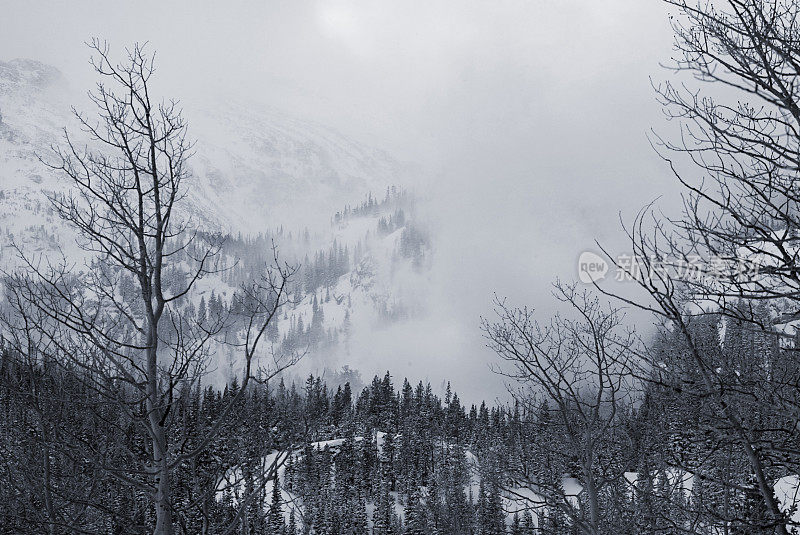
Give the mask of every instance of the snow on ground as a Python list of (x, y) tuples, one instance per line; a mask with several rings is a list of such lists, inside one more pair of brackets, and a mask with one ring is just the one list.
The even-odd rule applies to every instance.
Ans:
[[(234, 502), (238, 501), (244, 491), (241, 468), (233, 468), (222, 477), (217, 484), (216, 500), (222, 499), (227, 488), (233, 492)], [(282, 508), (285, 520), (288, 522), (292, 510), (294, 510), (297, 522), (300, 523), (302, 518), (301, 509), (302, 500), (294, 494), (282, 488), (281, 492)], [(281, 483), (285, 480), (285, 466), (289, 453), (274, 451), (263, 458), (262, 466), (265, 471), (269, 470), (274, 466), (278, 466), (278, 478)], [(347, 439), (339, 438), (311, 443), (311, 447), (317, 450), (340, 447)], [(405, 511), (400, 497), (397, 492), (392, 492), (395, 511), (400, 518), (404, 520)], [(267, 497), (266, 506), (270, 505), (270, 499), (274, 484), (274, 480), (268, 480), (263, 488)], [(382, 449), (386, 434), (385, 432), (376, 431), (376, 440), (379, 451)], [(371, 528), (371, 521), (374, 504), (367, 504), (368, 520)], [(302, 454), (302, 450), (295, 450), (292, 454), (294, 461)], [(363, 437), (353, 437), (356, 442), (362, 441)]]
[[(775, 496), (779, 503), (782, 511), (786, 513), (791, 513), (791, 521), (800, 525), (800, 476), (796, 475), (789, 475), (781, 478), (774, 484)], [(796, 528), (792, 528), (792, 533), (796, 534), (800, 533), (800, 529)]]
[[(238, 501), (244, 491), (241, 471), (238, 467), (228, 471), (223, 478), (221, 478), (217, 485), (216, 499), (221, 500), (226, 489), (230, 488), (233, 492), (234, 502)], [(302, 518), (300, 508), (300, 501), (297, 496), (281, 488), (282, 508), (285, 520), (288, 522), (292, 510), (294, 510), (296, 518), (298, 521)], [(283, 481), (285, 474), (285, 463), (288, 456), (287, 452), (280, 452), (274, 451), (266, 456), (263, 461), (263, 466), (266, 471), (277, 464), (278, 468), (278, 475), (279, 481)], [(267, 498), (266, 506), (269, 507), (269, 502), (274, 486), (274, 479), (267, 481), (264, 487), (264, 491)]]
[[(347, 440), (343, 438), (339, 438), (311, 443), (311, 447), (317, 450), (323, 450), (326, 448), (334, 448), (339, 447)], [(377, 430), (376, 435), (376, 442), (379, 451), (382, 451), (386, 433)], [(363, 439), (362, 435), (353, 438), (355, 442), (361, 442)], [(396, 433), (395, 440), (401, 439), (402, 435)]]
[[(544, 500), (537, 492), (528, 486), (509, 486), (504, 489), (501, 499), (503, 504), (503, 509), (506, 513), (506, 524), (511, 524), (516, 513), (522, 514), (526, 511), (534, 511), (544, 505)], [(468, 494), (472, 493), (473, 502), (478, 503), (481, 479), (479, 460), (473, 452), (467, 450), (465, 454), (471, 470), (470, 482), (465, 490)], [(574, 507), (578, 505), (577, 498), (583, 488), (575, 478), (565, 476), (562, 480), (562, 486), (568, 499)], [(534, 527), (538, 521), (537, 514), (533, 514)]]
[[(528, 487), (511, 487), (507, 488), (502, 498), (504, 511), (507, 513), (507, 523), (511, 523), (515, 514), (522, 515), (526, 510), (535, 513), (536, 509), (544, 505), (543, 498), (532, 489)], [(538, 525), (538, 519), (537, 515), (533, 513), (534, 526)]]
[[(675, 468), (670, 468), (665, 471), (668, 486), (674, 491), (680, 490), (686, 495), (691, 494), (694, 484), (694, 480), (695, 476), (689, 472)], [(624, 477), (631, 490), (637, 486), (639, 482), (639, 476), (638, 472), (624, 472)], [(660, 480), (660, 474), (656, 474), (653, 482), (657, 484)]]
[[(503, 492), (502, 501), (507, 523), (511, 523), (515, 514), (538, 509), (544, 505), (543, 498), (528, 486), (510, 486)], [(779, 479), (774, 485), (775, 495), (783, 512), (791, 513), (792, 522), (800, 523), (800, 475), (789, 475)], [(471, 473), (470, 481), (465, 490), (477, 502), (480, 486), (480, 467), (478, 457), (468, 449), (465, 454)], [(694, 477), (691, 473), (671, 468), (666, 474), (669, 485), (690, 495), (694, 482)], [(562, 486), (567, 498), (573, 506), (578, 507), (578, 497), (584, 488), (576, 478), (564, 475)], [(301, 511), (301, 500), (292, 493), (282, 490), (283, 511), (287, 522), (291, 511), (295, 510), (298, 521), (302, 518)], [(276, 463), (279, 465), (278, 474), (280, 481), (284, 481), (286, 452), (273, 452), (265, 457), (263, 466), (267, 468)], [(217, 499), (221, 499), (224, 487), (234, 485), (242, 486), (240, 469), (232, 469), (218, 484)], [(315, 442), (310, 445), (317, 450), (338, 448), (345, 442), (343, 438)], [(401, 497), (395, 492), (391, 492), (395, 512), (403, 520), (406, 512)], [(639, 476), (637, 472), (625, 472), (624, 477), (631, 489), (637, 485)], [(383, 449), (386, 433), (378, 431), (375, 435), (379, 450)], [(367, 503), (367, 515), (370, 528), (375, 505)], [(265, 488), (266, 495), (271, 496), (273, 481), (269, 481)], [(292, 455), (296, 458), (303, 453), (297, 449)], [(363, 436), (353, 437), (356, 442), (363, 441)], [(427, 488), (422, 487), (422, 495), (427, 497)], [(793, 528), (792, 533), (800, 535), (800, 529)], [(240, 488), (233, 491), (235, 496), (242, 492)], [(538, 520), (537, 515), (533, 514), (534, 525)]]

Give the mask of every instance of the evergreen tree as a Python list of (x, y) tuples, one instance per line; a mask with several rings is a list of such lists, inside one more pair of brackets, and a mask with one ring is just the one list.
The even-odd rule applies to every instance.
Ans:
[(394, 532), (392, 529), (395, 523), (393, 501), (389, 491), (389, 485), (385, 480), (381, 480), (377, 497), (375, 508), (373, 515), (373, 535), (389, 535)]
[(408, 499), (405, 511), (405, 528), (404, 533), (407, 535), (427, 535), (429, 528), (425, 509), (420, 500), (419, 488), (415, 485), (412, 489)]
[(290, 510), (288, 526), (286, 528), (286, 535), (297, 535), (297, 526), (296, 513), (293, 505)]
[(518, 512), (514, 512), (513, 520), (511, 525), (509, 535), (524, 535), (522, 523)]
[(276, 474), (272, 487), (271, 498), (269, 508), (267, 522), (269, 529), (272, 533), (280, 533), (285, 529), (285, 525), (282, 507), (283, 501), (281, 495), (281, 491), (280, 482)]

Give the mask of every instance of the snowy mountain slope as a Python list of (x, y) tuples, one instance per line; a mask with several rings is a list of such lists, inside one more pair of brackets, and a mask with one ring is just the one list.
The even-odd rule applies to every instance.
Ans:
[[(220, 98), (187, 105), (184, 112), (189, 124), (189, 136), (197, 141), (196, 152), (189, 164), (193, 172), (187, 209), (205, 228), (244, 233), (258, 232), (269, 225), (327, 222), (328, 214), (347, 201), (401, 182), (403, 166), (381, 151), (360, 145), (331, 129), (254, 105)], [(56, 68), (31, 60), (13, 60), (0, 64), (0, 235), (23, 234), (27, 228), (45, 225), (51, 233), (62, 234), (49, 214), (43, 192), (64, 191), (67, 186), (62, 178), (41, 163), (37, 157), (47, 158), (52, 145), (62, 142), (63, 128), (68, 127), (78, 145), (91, 141), (77, 127), (70, 106), (93, 113), (86, 96), (75, 90)]]
[[(398, 207), (397, 202), (378, 201), (372, 194), (389, 194), (389, 185), (401, 185), (405, 167), (380, 150), (358, 144), (329, 128), (291, 117), (278, 111), (221, 98), (210, 101), (193, 100), (184, 107), (190, 136), (198, 140), (190, 165), (193, 175), (184, 208), (203, 229), (238, 236), (243, 249), (248, 236), (270, 235), (261, 245), (264, 253), (271, 239), (281, 242), (281, 258), (302, 268), (319, 253), (339, 248), (347, 266), (325, 275), (325, 280), (314, 285), (299, 284), (293, 290), (296, 297), (278, 320), (278, 343), (296, 349), (308, 346), (314, 368), (347, 355), (347, 330), (373, 330), (424, 308), (424, 296), (415, 290), (421, 251), (400, 251), (408, 246), (408, 221), (393, 222), (390, 230), (385, 222)], [(87, 99), (56, 69), (33, 60), (0, 61), (0, 269), (14, 265), (12, 241), (29, 256), (48, 256), (63, 252), (70, 261), (78, 262), (82, 255), (73, 232), (52, 212), (46, 194), (69, 192), (69, 182), (41, 162), (51, 154), (51, 146), (62, 143), (65, 126), (77, 145), (91, 144), (72, 115), (71, 104), (91, 112)], [(252, 270), (237, 280), (220, 275), (203, 278), (183, 305), (197, 309), (202, 298), (208, 303), (213, 295), (229, 306), (238, 285), (256, 274), (270, 257), (242, 250), (226, 253), (229, 267), (243, 257), (252, 258)], [(219, 353), (218, 379), (224, 380), (236, 357)], [(297, 229), (290, 240), (268, 230), (283, 227)], [(357, 209), (336, 210), (362, 199), (370, 199)]]
[[(63, 126), (75, 126), (69, 115), (69, 106), (64, 97), (70, 90), (64, 78), (56, 69), (34, 61), (16, 60), (6, 63), (0, 62), (0, 247), (8, 245), (13, 237), (28, 253), (43, 252), (54, 247), (58, 243), (65, 245), (73, 241), (60, 222), (55, 220), (43, 191), (65, 191), (63, 183), (37, 158), (59, 140)], [(0, 258), (6, 258), (10, 253), (5, 249)]]
[(204, 180), (198, 180), (196, 202), (208, 210), (219, 210), (228, 216), (232, 230), (246, 231), (272, 224), (315, 225), (325, 222), (334, 208), (361, 197), (371, 191), (381, 191), (389, 185), (402, 183), (403, 167), (384, 152), (358, 144), (329, 128), (293, 118), (276, 110), (219, 99), (216, 104), (187, 104), (186, 114), (192, 129), (198, 137), (197, 154), (192, 163), (193, 171)]
[(329, 366), (352, 365), (359, 355), (351, 354), (351, 338), (361, 332), (378, 330), (423, 314), (426, 309), (426, 293), (420, 290), (428, 276), (430, 245), (415, 219), (413, 196), (397, 190), (380, 201), (366, 201), (356, 209), (338, 213), (331, 221), (328, 228), (314, 234), (281, 230), (246, 242), (232, 237), (225, 251), (227, 265), (237, 265), (235, 270), (215, 283), (204, 278), (193, 298), (194, 311), (202, 308), (199, 300), (221, 299), (228, 306), (239, 283), (252, 279), (263, 265), (266, 252), (274, 242), (280, 250), (281, 258), (298, 268), (290, 289), (291, 298), (276, 318), (277, 325), (271, 337), (273, 344), (283, 352), (302, 352), (307, 356), (293, 371), (302, 375)]

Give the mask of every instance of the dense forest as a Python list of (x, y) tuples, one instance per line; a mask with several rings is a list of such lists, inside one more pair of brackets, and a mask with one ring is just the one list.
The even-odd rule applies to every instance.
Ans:
[[(200, 384), (181, 389), (172, 405), (173, 443), (186, 452), (202, 442), (216, 422), (223, 422), (219, 433), (204, 444), (201, 454), (175, 466), (172, 501), (179, 527), (184, 533), (345, 534), (577, 534), (590, 509), (583, 486), (592, 481), (599, 501), (601, 533), (633, 534), (649, 533), (717, 533), (715, 526), (725, 526), (729, 533), (772, 533), (746, 461), (711, 399), (692, 388), (700, 379), (679, 336), (665, 331), (650, 350), (663, 367), (646, 378), (638, 395), (605, 405), (593, 420), (582, 413), (591, 403), (559, 404), (541, 395), (502, 405), (464, 404), (450, 386), (438, 396), (429, 384), (404, 382), (397, 388), (389, 372), (356, 392), (348, 381), (331, 389), (321, 377), (309, 376), (303, 384), (278, 380), (241, 390), (236, 380), (221, 390)], [(147, 437), (83, 380), (54, 366), (30, 368), (8, 348), (3, 351), (0, 430), (3, 457), (21, 460), (0, 467), (2, 533), (74, 532), (121, 533), (146, 533), (154, 520), (146, 489), (147, 475), (130, 470), (123, 480), (122, 470), (147, 464)], [(777, 340), (730, 324), (719, 340), (720, 317), (692, 326), (695, 336), (723, 365), (754, 382), (763, 364), (787, 377), (800, 375), (793, 353), (782, 350)], [(748, 416), (749, 426), (775, 445), (785, 439), (781, 417), (752, 403)], [(769, 466), (770, 478), (779, 479), (796, 460)], [(222, 414), (231, 402), (235, 419)], [(119, 398), (133, 395), (120, 385)], [(664, 380), (680, 376), (680, 385)], [(680, 373), (663, 374), (665, 367)]]

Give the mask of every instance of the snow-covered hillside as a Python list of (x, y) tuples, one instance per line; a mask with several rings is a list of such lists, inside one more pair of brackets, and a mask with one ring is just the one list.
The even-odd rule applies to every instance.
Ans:
[[(272, 224), (323, 224), (335, 209), (372, 191), (381, 191), (389, 185), (402, 183), (404, 167), (382, 151), (356, 143), (329, 128), (296, 119), (286, 114), (251, 103), (236, 102), (225, 98), (201, 101), (188, 94), (184, 114), (189, 124), (189, 136), (197, 141), (195, 154), (189, 163), (193, 173), (186, 209), (205, 227), (233, 232), (254, 233)], [(39, 161), (40, 157), (47, 160), (53, 145), (63, 141), (63, 128), (67, 127), (79, 146), (90, 141), (78, 128), (70, 107), (85, 111), (90, 119), (93, 111), (86, 95), (76, 88), (55, 68), (36, 61), (19, 59), (0, 63), (0, 229), (6, 245), (11, 234), (28, 243), (26, 232), (37, 232), (43, 224), (49, 234), (62, 235), (62, 230), (49, 212), (43, 192), (65, 191), (66, 185), (62, 178)]]
[(328, 226), (313, 233), (306, 229), (292, 231), (281, 228), (250, 239), (231, 237), (224, 250), (226, 265), (236, 266), (231, 272), (202, 280), (192, 298), (194, 311), (215, 300), (230, 305), (237, 286), (256, 277), (270, 257), (272, 244), (277, 245), (282, 259), (299, 268), (290, 287), (291, 297), (275, 320), (277, 324), (270, 340), (285, 353), (295, 351), (307, 355), (295, 371), (302, 374), (329, 366), (352, 364), (360, 358), (351, 354), (351, 339), (362, 332), (376, 330), (420, 316), (426, 312), (426, 292), (419, 290), (428, 286), (431, 244), (423, 223), (418, 222), (413, 195), (391, 187), (379, 201), (370, 195), (356, 208), (347, 207), (331, 217)]
[(237, 102), (221, 98), (213, 102), (189, 103), (185, 111), (192, 134), (199, 139), (191, 166), (198, 177), (194, 200), (204, 211), (223, 214), (232, 231), (252, 232), (254, 227), (265, 227), (271, 224), (318, 225), (327, 221), (328, 215), (337, 207), (372, 192), (380, 192), (390, 185), (403, 183), (403, 166), (382, 151), (356, 143), (330, 128), (298, 119), (276, 110), (250, 103)]
[[(294, 297), (278, 319), (279, 344), (298, 351), (307, 346), (312, 357), (323, 349), (329, 359), (346, 354), (349, 328), (373, 329), (424, 308), (424, 296), (414, 290), (422, 267), (424, 241), (418, 229), (412, 227), (413, 200), (393, 186), (402, 186), (404, 167), (384, 152), (357, 143), (327, 127), (299, 120), (279, 111), (222, 98), (202, 101), (190, 95), (184, 112), (189, 124), (189, 135), (198, 141), (190, 165), (193, 175), (188, 184), (188, 196), (181, 208), (203, 230), (231, 235), (225, 255), (228, 267), (243, 262), (246, 273), (213, 275), (202, 279), (186, 301), (195, 310), (213, 297), (228, 305), (239, 285), (259, 273), (270, 254), (263, 255), (274, 240), (280, 245), (282, 259), (300, 268), (293, 290)], [(52, 160), (52, 146), (62, 144), (65, 127), (76, 144), (95, 146), (73, 116), (72, 105), (92, 116), (91, 102), (56, 69), (33, 60), (0, 61), (0, 268), (12, 266), (17, 253), (9, 246), (16, 243), (29, 258), (64, 253), (69, 260), (78, 261), (83, 253), (76, 244), (74, 232), (53, 213), (46, 195), (50, 193), (68, 193), (70, 185), (62, 175), (42, 162)], [(328, 260), (332, 250), (339, 265), (332, 270)], [(324, 365), (318, 358), (312, 366)]]

